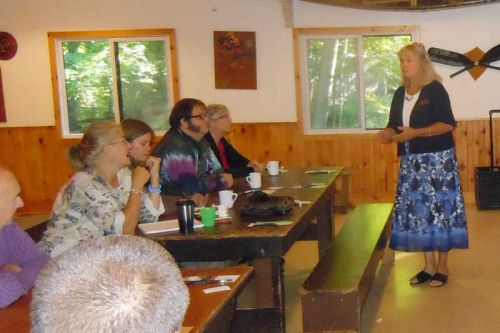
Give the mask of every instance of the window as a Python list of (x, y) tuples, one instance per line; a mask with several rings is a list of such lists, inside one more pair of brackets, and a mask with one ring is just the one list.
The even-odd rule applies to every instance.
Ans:
[(145, 121), (156, 131), (164, 131), (168, 129), (168, 113), (178, 96), (177, 77), (175, 63), (175, 35), (173, 29), (153, 30), (117, 31), (49, 33), (49, 40), (53, 73), (54, 90), (56, 107), (56, 117), (64, 137), (79, 137), (89, 124), (98, 120), (112, 120), (118, 122), (126, 118), (135, 118)]
[(294, 33), (300, 64), (300, 93), (299, 118), (302, 122), (305, 134), (349, 133), (383, 128), (387, 124), (391, 100), (395, 90), (400, 84), (400, 71), (397, 50), (412, 41), (416, 28), (406, 27), (326, 29), (295, 29)]

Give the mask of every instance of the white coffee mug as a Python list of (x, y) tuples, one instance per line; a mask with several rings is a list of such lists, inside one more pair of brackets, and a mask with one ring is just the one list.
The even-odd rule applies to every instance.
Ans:
[(246, 178), (247, 181), (252, 189), (256, 189), (261, 188), (261, 173), (257, 172), (251, 172)]
[(268, 161), (266, 167), (267, 170), (270, 176), (274, 176), (279, 175), (279, 161)]
[(223, 205), (229, 208), (232, 208), (234, 202), (238, 196), (238, 194), (233, 192), (232, 190), (222, 190), (224, 191), (219, 191), (219, 197), (220, 205)]

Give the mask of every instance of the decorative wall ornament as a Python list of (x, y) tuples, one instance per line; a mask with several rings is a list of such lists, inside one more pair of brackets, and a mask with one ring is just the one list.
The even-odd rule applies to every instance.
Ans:
[(449, 76), (451, 78), (467, 70), (471, 76), (476, 80), (478, 79), (487, 68), (500, 70), (500, 67), (490, 65), (492, 63), (500, 60), (500, 43), (485, 53), (481, 49), (477, 47), (463, 54), (457, 52), (431, 47), (428, 51), (429, 56), (432, 61), (443, 64), (463, 68)]
[[(9, 60), (14, 57), (17, 51), (17, 43), (14, 37), (10, 33), (6, 32), (0, 32), (0, 60)], [(1, 74), (1, 67), (0, 69), (0, 122), (6, 122), (6, 113), (4, 100), (2, 79)]]
[(439, 10), (467, 6), (486, 4), (498, 2), (499, 0), (303, 0), (301, 1), (323, 4), (344, 7), (372, 10), (399, 11), (424, 11)]
[(214, 51), (215, 73), (215, 89), (257, 89), (256, 66), (256, 45), (255, 32), (219, 31), (214, 31)]

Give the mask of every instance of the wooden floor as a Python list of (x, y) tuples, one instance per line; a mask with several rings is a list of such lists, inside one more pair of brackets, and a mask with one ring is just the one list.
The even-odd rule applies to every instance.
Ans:
[[(409, 254), (397, 251), (395, 264), (387, 264), (380, 266), (375, 282), (364, 309), (362, 320), (362, 333), (468, 333), (472, 332), (479, 333), (500, 332), (500, 283), (500, 258), (498, 247), (500, 243), (500, 210), (492, 211), (477, 211), (475, 205), (466, 205), (468, 219), (470, 248), (466, 250), (457, 250), (450, 252), (450, 274), (449, 283), (441, 288), (432, 288), (426, 285), (415, 287), (409, 286), (408, 279), (422, 268), (423, 259), (421, 254)], [(315, 242), (299, 242), (287, 253), (285, 270), (287, 333), (302, 332), (300, 297), (298, 289), (313, 268), (317, 260), (317, 248)], [(348, 215), (335, 215), (337, 225), (342, 225)]]

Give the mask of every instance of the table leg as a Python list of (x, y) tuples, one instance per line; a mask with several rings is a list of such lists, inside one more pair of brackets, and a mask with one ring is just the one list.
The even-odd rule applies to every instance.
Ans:
[(317, 231), (318, 249), (319, 259), (325, 253), (328, 247), (332, 241), (335, 229), (332, 211), (333, 201), (327, 200), (321, 210), (318, 214), (317, 219)]
[(258, 258), (254, 260), (255, 277), (256, 285), (257, 308), (277, 308), (279, 312), (282, 332), (284, 331), (285, 323), (285, 299), (284, 276), (284, 272), (283, 268), (284, 262), (284, 258)]

